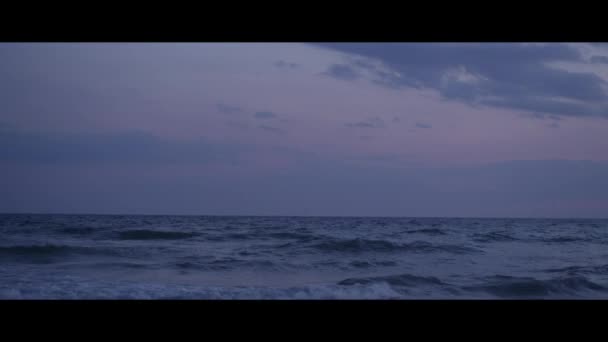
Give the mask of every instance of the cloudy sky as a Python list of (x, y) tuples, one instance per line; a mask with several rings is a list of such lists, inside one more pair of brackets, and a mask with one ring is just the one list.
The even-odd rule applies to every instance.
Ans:
[(0, 44), (0, 212), (179, 214), (536, 217), (607, 217), (608, 207), (608, 46), (597, 44), (429, 44), (335, 44), (262, 43), (193, 44), (171, 43), (147, 44), (4, 44)]

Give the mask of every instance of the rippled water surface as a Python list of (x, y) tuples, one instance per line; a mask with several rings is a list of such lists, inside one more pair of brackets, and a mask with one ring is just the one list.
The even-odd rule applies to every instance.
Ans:
[(0, 215), (0, 298), (9, 299), (90, 299), (140, 298), (161, 299), (458, 299), (484, 298), (608, 298), (608, 220), (525, 219), (372, 218), (161, 216), (39, 215)]

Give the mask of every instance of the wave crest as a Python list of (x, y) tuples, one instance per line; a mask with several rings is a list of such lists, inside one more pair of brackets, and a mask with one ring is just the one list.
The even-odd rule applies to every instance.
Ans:
[(410, 243), (398, 243), (385, 240), (353, 239), (337, 239), (319, 243), (312, 245), (313, 248), (321, 250), (325, 252), (348, 252), (352, 253), (369, 252), (399, 252), (399, 251), (428, 253), (437, 252), (445, 252), (459, 254), (475, 253), (480, 251), (476, 249), (464, 246), (455, 245), (435, 244), (423, 241), (417, 241)]
[(465, 287), (466, 290), (475, 291), (483, 291), (502, 298), (536, 298), (552, 296), (573, 296), (581, 294), (582, 291), (597, 291), (604, 292), (608, 289), (601, 285), (597, 284), (582, 276), (559, 277), (547, 280), (543, 280), (527, 277), (518, 277), (502, 276), (500, 275), (489, 278), (485, 284), (474, 286)]
[(176, 232), (166, 231), (150, 230), (142, 229), (140, 230), (130, 230), (117, 233), (118, 239), (123, 240), (167, 240), (186, 239), (198, 236), (198, 233), (190, 232)]
[(390, 285), (411, 287), (415, 286), (428, 285), (443, 285), (445, 284), (435, 277), (426, 277), (416, 276), (409, 274), (400, 274), (398, 275), (394, 275), (373, 277), (351, 278), (346, 279), (339, 282), (338, 281), (338, 285), (344, 285), (367, 284), (384, 282)]

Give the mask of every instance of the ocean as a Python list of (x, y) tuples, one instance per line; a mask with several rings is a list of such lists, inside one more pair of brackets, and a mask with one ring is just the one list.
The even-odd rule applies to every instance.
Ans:
[(186, 216), (76, 215), (32, 215), (2, 214), (0, 218), (0, 299), (403, 299), (608, 299), (608, 220), (580, 219), (420, 218)]

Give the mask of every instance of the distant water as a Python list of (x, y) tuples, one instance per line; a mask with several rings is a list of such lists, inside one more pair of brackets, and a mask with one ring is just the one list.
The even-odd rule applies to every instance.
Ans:
[(364, 299), (499, 299), (608, 298), (608, 220), (374, 218), (235, 217), (51, 215), (0, 215), (0, 299)]

